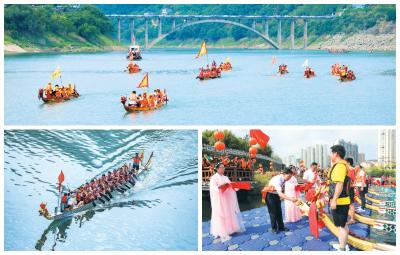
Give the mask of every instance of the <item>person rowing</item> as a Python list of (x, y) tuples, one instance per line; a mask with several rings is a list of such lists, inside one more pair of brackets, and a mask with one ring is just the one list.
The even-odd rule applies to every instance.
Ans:
[(140, 70), (139, 65), (133, 63), (133, 61), (132, 61), (128, 64), (127, 69), (129, 73), (132, 73), (139, 72)]
[(278, 69), (278, 73), (283, 74), (288, 73), (287, 65), (283, 64), (279, 65)]
[(309, 67), (307, 66), (304, 72), (304, 77), (309, 78), (315, 76), (315, 74), (314, 70), (313, 70)]
[(77, 189), (77, 190), (71, 193), (64, 193), (61, 202), (61, 212), (74, 209), (78, 207), (78, 208), (86, 204), (92, 203), (96, 200), (98, 200), (105, 204), (105, 200), (109, 201), (112, 197), (111, 192), (115, 190), (122, 192), (126, 191), (130, 187), (125, 185), (128, 183), (135, 185), (135, 179), (136, 173), (125, 164), (118, 169), (116, 169), (112, 172), (108, 172), (106, 176), (104, 173), (101, 177), (93, 179)]

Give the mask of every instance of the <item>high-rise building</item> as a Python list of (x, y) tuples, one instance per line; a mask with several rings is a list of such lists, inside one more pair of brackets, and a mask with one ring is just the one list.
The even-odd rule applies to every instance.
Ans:
[(327, 149), (327, 145), (318, 144), (313, 146), (309, 146), (306, 148), (302, 148), (301, 151), (301, 159), (304, 160), (306, 167), (309, 167), (313, 161), (314, 162), (319, 163), (322, 168), (327, 168), (331, 165), (330, 164), (329, 154)]
[(290, 155), (285, 158), (285, 162), (284, 162), (286, 166), (292, 165), (296, 165), (296, 157), (294, 155)]
[(358, 156), (359, 163), (362, 163), (366, 161), (365, 157), (365, 153), (359, 153)]
[(384, 166), (388, 165), (392, 165), (396, 163), (396, 137), (395, 130), (393, 129), (383, 129), (378, 131), (378, 162), (379, 164)]
[(358, 145), (353, 143), (344, 141), (343, 139), (340, 139), (335, 141), (334, 145), (342, 145), (345, 149), (346, 153), (345, 158), (349, 157), (353, 158), (353, 160), (354, 164), (358, 164), (360, 163), (358, 157)]

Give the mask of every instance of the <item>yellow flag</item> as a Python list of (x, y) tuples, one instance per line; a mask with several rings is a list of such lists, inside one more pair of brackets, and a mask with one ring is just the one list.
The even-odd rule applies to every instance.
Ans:
[(228, 56), (225, 61), (225, 63), (230, 63), (230, 58)]
[(58, 66), (55, 71), (51, 74), (51, 79), (53, 79), (57, 78), (61, 76), (61, 70), (59, 66)]
[(207, 54), (207, 50), (205, 41), (204, 40), (199, 51), (196, 57), (197, 58), (201, 57), (202, 56)]
[(140, 88), (149, 87), (149, 83), (148, 74), (147, 72), (146, 74), (142, 80), (137, 87), (138, 88)]

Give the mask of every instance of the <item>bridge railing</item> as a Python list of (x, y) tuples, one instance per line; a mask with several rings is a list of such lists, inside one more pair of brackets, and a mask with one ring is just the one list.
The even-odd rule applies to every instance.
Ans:
[[(217, 155), (226, 155), (226, 154), (230, 155), (234, 155), (244, 157), (248, 157), (248, 152), (243, 151), (235, 149), (230, 149), (228, 148), (222, 151), (218, 151), (212, 146), (205, 144), (203, 144), (203, 151), (210, 152), (211, 152)], [(271, 161), (277, 164), (281, 165), (283, 164), (282, 161), (277, 160), (272, 158), (265, 155), (258, 154), (257, 153), (256, 158), (261, 159), (268, 161)]]
[[(244, 169), (236, 167), (227, 167), (226, 166), (224, 175), (228, 177), (231, 181), (244, 181), (253, 182), (254, 180), (254, 171), (253, 171), (249, 169)], [(214, 170), (209, 167), (203, 167), (202, 170), (202, 179), (203, 183), (208, 183), (210, 179), (210, 177), (214, 174)]]
[(253, 20), (278, 19), (284, 20), (301, 19), (308, 19), (306, 20), (315, 19), (333, 19), (337, 17), (334, 14), (330, 15), (299, 15), (294, 16), (284, 15), (176, 15), (154, 14), (107, 14), (106, 17), (123, 18), (162, 18), (169, 19), (167, 18), (174, 19), (189, 19), (187, 18), (202, 19), (216, 18), (225, 19), (249, 19)]

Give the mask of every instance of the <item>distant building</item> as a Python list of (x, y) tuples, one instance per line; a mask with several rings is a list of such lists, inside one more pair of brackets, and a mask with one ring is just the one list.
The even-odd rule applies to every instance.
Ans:
[(345, 147), (346, 153), (345, 158), (349, 157), (353, 158), (354, 165), (355, 164), (359, 164), (360, 162), (358, 156), (358, 145), (353, 143), (344, 141), (343, 139), (340, 139), (335, 141), (334, 145), (341, 145)]
[(313, 146), (309, 146), (306, 148), (302, 148), (301, 151), (301, 159), (304, 160), (305, 166), (308, 167), (310, 166), (312, 162), (315, 162), (320, 164), (321, 168), (328, 168), (330, 165), (330, 160), (329, 156), (328, 147), (327, 145), (317, 144)]
[(382, 166), (392, 165), (396, 164), (396, 134), (394, 129), (383, 129), (378, 131), (378, 164)]
[(285, 161), (285, 165), (287, 166), (292, 165), (296, 165), (296, 157), (294, 155), (290, 155), (286, 157)]
[(359, 164), (360, 164), (366, 161), (365, 157), (365, 153), (359, 153), (358, 156)]

